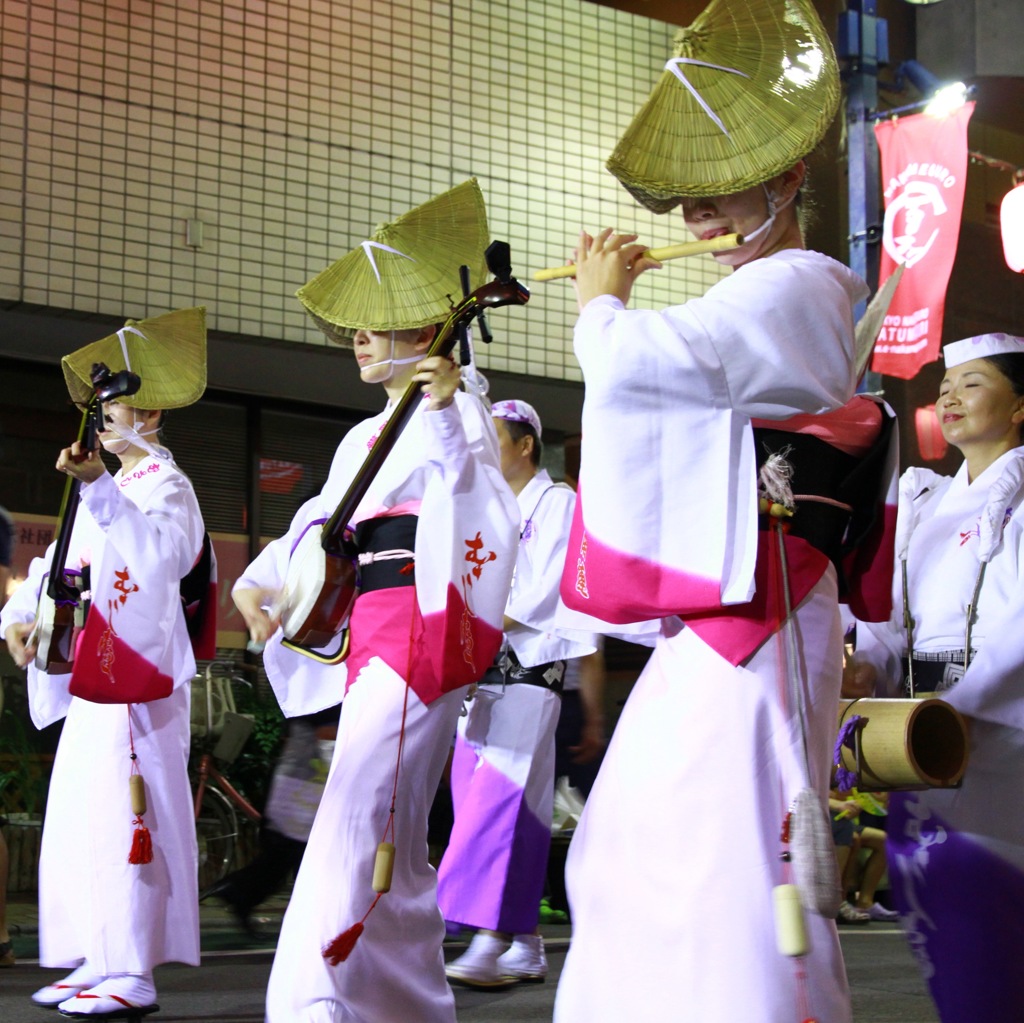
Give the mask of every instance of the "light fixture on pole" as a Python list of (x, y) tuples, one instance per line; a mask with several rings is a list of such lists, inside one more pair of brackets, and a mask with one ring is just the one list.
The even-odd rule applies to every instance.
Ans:
[(892, 87), (880, 82), (880, 87), (903, 91), (908, 80), (924, 98), (919, 102), (878, 113), (880, 117), (920, 109), (929, 116), (942, 117), (963, 106), (973, 89), (968, 87), (962, 82), (956, 82), (943, 85), (939, 78), (918, 61), (911, 59), (902, 62), (897, 66)]

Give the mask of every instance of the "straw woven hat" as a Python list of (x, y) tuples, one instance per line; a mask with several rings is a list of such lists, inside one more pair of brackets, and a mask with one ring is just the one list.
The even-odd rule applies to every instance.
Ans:
[(683, 198), (731, 194), (767, 180), (793, 165), (819, 143), (838, 109), (840, 94), (838, 67), (829, 38), (810, 0), (713, 0), (691, 26), (680, 30), (674, 41), (673, 55), (648, 99), (618, 143), (606, 165), (640, 203), (655, 213), (668, 212)]
[(197, 401), (206, 388), (206, 327), (204, 306), (175, 311), (140, 321), (129, 319), (119, 331), (80, 349), (62, 358), (62, 367), (70, 395), (76, 404), (85, 405), (94, 393), (90, 375), (94, 363), (104, 363), (113, 373), (127, 368), (142, 379), (138, 393), (119, 400), (132, 407), (148, 410), (164, 410), (185, 407)]
[(468, 265), (472, 289), (485, 281), (486, 267), (484, 252), (489, 242), (484, 200), (476, 180), (472, 178), (385, 224), (377, 226), (371, 238), (325, 269), (297, 291), (297, 296), (318, 326), (331, 339), (345, 344), (356, 329), (386, 330), (420, 327), (445, 320), (453, 304), (463, 296), (458, 267)]

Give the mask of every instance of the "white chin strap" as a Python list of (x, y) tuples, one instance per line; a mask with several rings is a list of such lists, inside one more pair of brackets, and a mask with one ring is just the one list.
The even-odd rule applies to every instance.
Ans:
[(734, 256), (743, 262), (754, 258), (761, 250), (767, 240), (779, 211), (783, 210), (797, 198), (796, 192), (791, 196), (780, 203), (768, 189), (768, 185), (762, 183), (761, 187), (765, 189), (765, 197), (768, 201), (768, 217), (762, 225), (748, 235), (743, 235), (743, 244), (733, 249), (726, 249), (721, 252), (716, 252), (715, 256), (720, 262), (729, 263), (733, 261), (729, 257)]
[(159, 431), (159, 427), (140, 433), (137, 429), (145, 424), (136, 419), (131, 427), (110, 423), (108, 432), (115, 434), (118, 439), (106, 439), (101, 442), (105, 450), (116, 455), (125, 452), (129, 447), (133, 446), (145, 451), (153, 457), (165, 460), (169, 459), (169, 452), (164, 448), (150, 444), (146, 438), (156, 435)]
[[(360, 366), (360, 372), (369, 369), (388, 365), (397, 366), (414, 363), (421, 361), (424, 356), (420, 355), (399, 359), (394, 359), (395, 334), (395, 330), (391, 330), (390, 346), (390, 358), (373, 363)], [(392, 372), (387, 379), (390, 379)]]

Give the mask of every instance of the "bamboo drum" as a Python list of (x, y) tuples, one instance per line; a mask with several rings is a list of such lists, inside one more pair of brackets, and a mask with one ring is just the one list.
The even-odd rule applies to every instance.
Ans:
[(873, 699), (845, 700), (840, 702), (839, 729), (856, 714), (864, 718), (859, 737), (859, 765), (855, 750), (842, 746), (842, 767), (859, 773), (858, 788), (868, 791), (913, 790), (954, 787), (959, 783), (967, 766), (968, 744), (966, 722), (956, 709), (939, 698), (918, 699)]

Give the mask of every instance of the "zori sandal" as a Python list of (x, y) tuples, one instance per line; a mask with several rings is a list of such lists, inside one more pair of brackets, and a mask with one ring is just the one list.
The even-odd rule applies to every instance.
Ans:
[(157, 1012), (160, 1008), (158, 1004), (138, 1005), (125, 998), (112, 994), (98, 994), (86, 991), (65, 1000), (58, 1006), (61, 1016), (79, 1019), (136, 1021), (147, 1015)]

